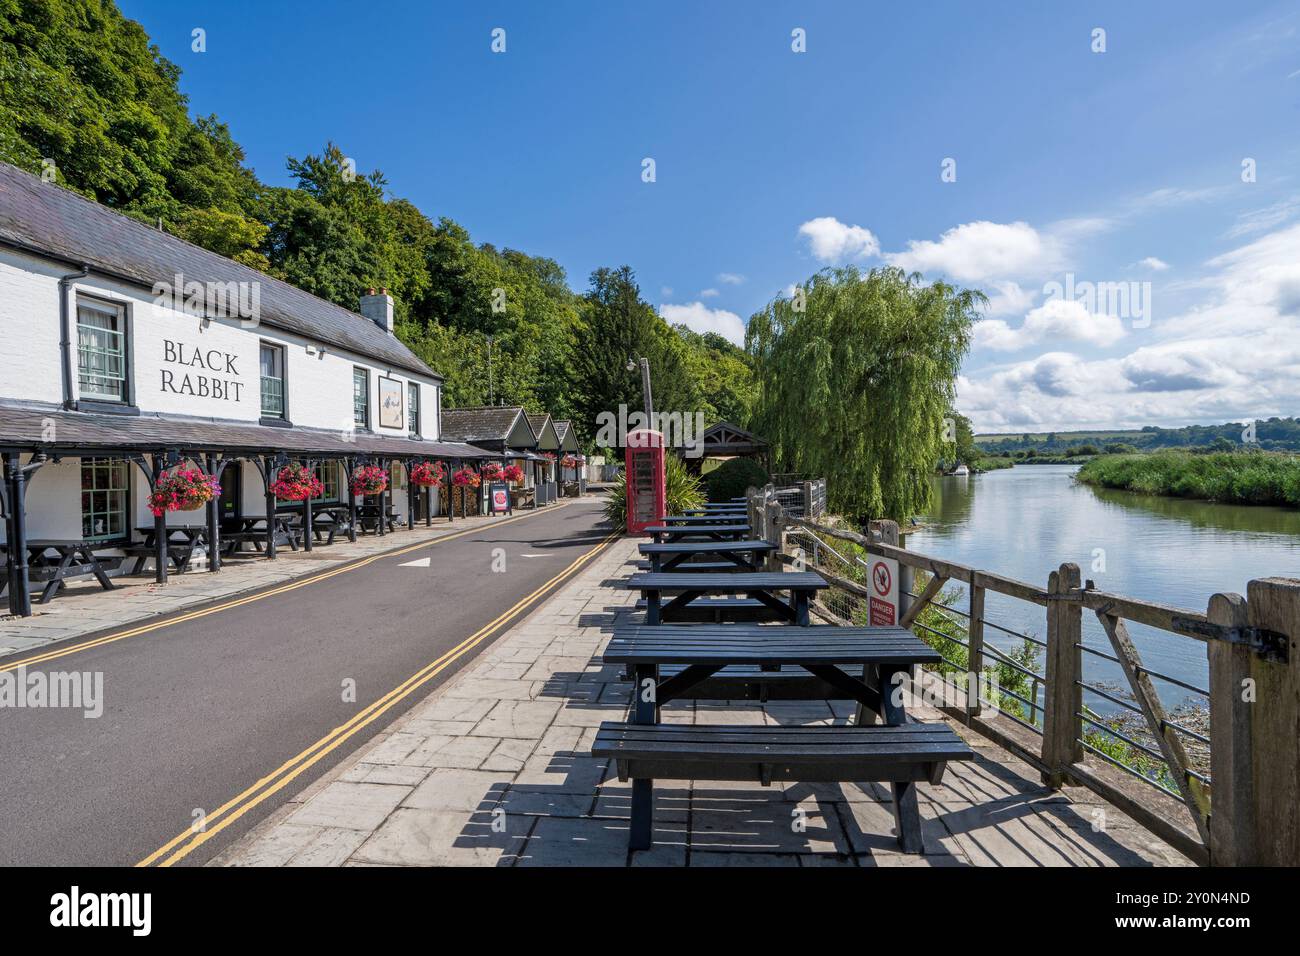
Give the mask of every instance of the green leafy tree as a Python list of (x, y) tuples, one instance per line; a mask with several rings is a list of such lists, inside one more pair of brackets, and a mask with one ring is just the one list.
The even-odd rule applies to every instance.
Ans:
[(790, 470), (827, 477), (830, 508), (853, 518), (905, 518), (924, 510), (930, 500), (930, 474), (942, 453), (944, 418), (953, 403), (956, 377), (969, 346), (971, 326), (984, 295), (938, 282), (928, 284), (893, 267), (863, 273), (851, 267), (819, 272), (806, 283), (803, 311), (790, 298), (778, 298), (749, 320), (746, 343), (757, 364), (759, 390), (754, 420), (756, 429), (770, 441), (777, 460)]

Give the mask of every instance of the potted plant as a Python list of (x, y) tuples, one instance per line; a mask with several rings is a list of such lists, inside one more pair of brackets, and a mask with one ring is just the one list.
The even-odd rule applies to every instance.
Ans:
[(157, 517), (171, 511), (190, 511), (199, 509), (221, 493), (221, 487), (215, 478), (205, 474), (197, 468), (183, 468), (164, 474), (158, 480), (152, 493), (148, 496), (147, 503), (152, 514)]
[(322, 483), (311, 470), (299, 464), (290, 464), (281, 468), (270, 488), (277, 499), (289, 501), (302, 501), (321, 496), (324, 489)]
[(354, 471), (351, 482), (351, 490), (355, 496), (368, 496), (380, 494), (388, 488), (389, 478), (386, 470), (374, 465), (366, 465), (358, 468)]
[(445, 465), (441, 462), (435, 462), (424, 461), (410, 467), (410, 481), (417, 486), (428, 487), (441, 487), (445, 480), (446, 472)]

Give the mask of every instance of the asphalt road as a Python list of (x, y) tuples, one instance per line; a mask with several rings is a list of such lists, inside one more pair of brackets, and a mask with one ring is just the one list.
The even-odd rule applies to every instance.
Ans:
[[(88, 720), (80, 709), (0, 709), (0, 865), (128, 865), (144, 861), (193, 866), (211, 858), (445, 680), (564, 582), (559, 582), (484, 633), (484, 628), (595, 547), (609, 534), (598, 507), (589, 499), (477, 529), (463, 537), (375, 561), (315, 582), (220, 610), (29, 667), (28, 671), (103, 672), (103, 716)], [(482, 639), (397, 700), (385, 696), (478, 633)], [(351, 736), (291, 762), (344, 725), (353, 727)], [(491, 569), (496, 548), (505, 549), (506, 571)], [(344, 702), (344, 682), (355, 681), (355, 702)], [(0, 669), (33, 656), (30, 652), (0, 660)], [(401, 566), (428, 557), (428, 567)], [(193, 820), (205, 821), (197, 840)]]

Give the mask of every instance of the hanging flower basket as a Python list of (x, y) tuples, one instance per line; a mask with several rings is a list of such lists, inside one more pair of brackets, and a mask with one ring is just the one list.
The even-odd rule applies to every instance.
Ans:
[(197, 469), (178, 469), (177, 471), (160, 476), (153, 492), (148, 496), (147, 505), (156, 518), (172, 511), (190, 511), (199, 509), (220, 494), (221, 488), (217, 480)]
[(555, 462), (557, 457), (554, 453), (545, 451), (540, 453), (542, 457), (546, 458), (550, 462)]
[(512, 464), (501, 469), (501, 479), (511, 483), (521, 483), (524, 478), (524, 473), (522, 467)]
[(569, 454), (561, 458), (561, 465), (567, 469), (575, 469), (579, 467), (583, 461), (582, 457)]
[(380, 494), (388, 488), (389, 476), (385, 470), (377, 466), (367, 465), (356, 469), (352, 476), (351, 489), (354, 495), (365, 496)]
[(445, 482), (446, 470), (443, 462), (431, 462), (425, 461), (412, 466), (410, 470), (410, 481), (417, 486), (430, 487), (442, 486)]
[(322, 483), (311, 470), (297, 464), (290, 464), (281, 468), (270, 488), (277, 499), (289, 501), (302, 501), (321, 496), (324, 490)]
[(475, 488), (479, 487), (481, 483), (481, 479), (478, 473), (469, 468), (463, 468), (452, 474), (452, 482), (455, 487), (468, 487)]

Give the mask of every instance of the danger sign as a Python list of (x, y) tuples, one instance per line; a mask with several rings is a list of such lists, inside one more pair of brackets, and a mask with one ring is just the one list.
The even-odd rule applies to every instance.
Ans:
[(872, 557), (870, 567), (870, 578), (872, 593), (869, 599), (869, 626), (895, 626), (898, 622), (898, 562), (893, 559)]

